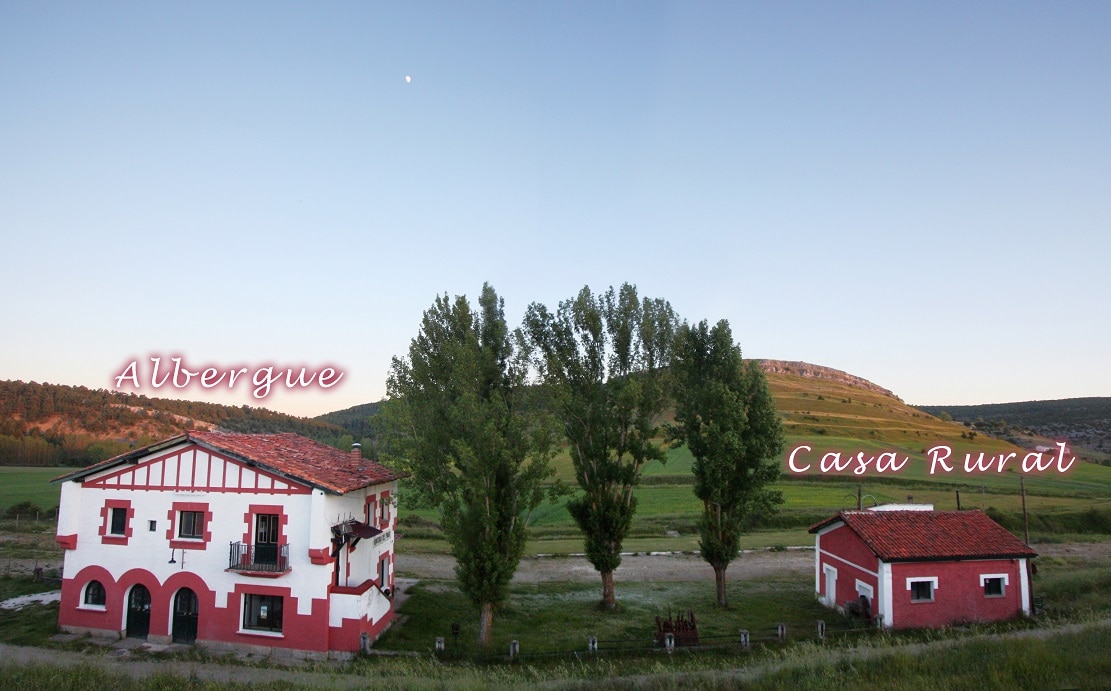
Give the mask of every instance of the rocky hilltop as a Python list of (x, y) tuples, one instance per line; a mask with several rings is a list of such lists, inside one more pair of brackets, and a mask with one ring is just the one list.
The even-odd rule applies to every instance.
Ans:
[(840, 370), (798, 361), (787, 361), (764, 359), (757, 359), (757, 363), (765, 373), (786, 374), (808, 378), (832, 381), (848, 385), (889, 396), (898, 400), (903, 401), (891, 391), (862, 378), (852, 375)]

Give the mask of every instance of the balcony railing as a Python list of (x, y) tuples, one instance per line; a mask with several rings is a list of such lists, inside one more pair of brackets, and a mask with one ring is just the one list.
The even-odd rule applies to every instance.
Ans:
[(234, 571), (258, 573), (277, 574), (289, 571), (289, 545), (258, 544), (254, 545), (244, 544), (240, 542), (232, 542), (229, 548), (229, 569)]

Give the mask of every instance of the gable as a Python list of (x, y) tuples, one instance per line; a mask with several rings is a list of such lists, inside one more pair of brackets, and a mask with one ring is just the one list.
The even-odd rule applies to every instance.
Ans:
[(100, 489), (121, 489), (155, 491), (240, 492), (245, 493), (282, 495), (311, 493), (309, 487), (190, 442), (183, 446), (142, 458), (133, 463), (115, 466), (107, 472), (85, 478), (82, 482), (82, 487)]

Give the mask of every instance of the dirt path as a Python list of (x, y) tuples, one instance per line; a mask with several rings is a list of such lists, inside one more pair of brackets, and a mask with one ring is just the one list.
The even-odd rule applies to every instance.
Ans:
[[(615, 579), (627, 581), (696, 581), (712, 576), (712, 570), (700, 556), (667, 554), (663, 555), (628, 555), (623, 557), (622, 564), (615, 572)], [(746, 552), (731, 564), (727, 572), (727, 578), (745, 580), (813, 573), (814, 564), (813, 549), (789, 549), (781, 552), (764, 551)], [(513, 579), (513, 583), (568, 582), (593, 582), (599, 579), (599, 575), (585, 557), (578, 556), (532, 557), (523, 559)], [(450, 580), (454, 578), (454, 558), (448, 555), (398, 553), (396, 566), (397, 574), (410, 578)]]

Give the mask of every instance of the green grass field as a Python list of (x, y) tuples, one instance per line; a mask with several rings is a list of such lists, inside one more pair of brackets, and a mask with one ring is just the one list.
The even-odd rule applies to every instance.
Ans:
[(23, 502), (29, 502), (43, 509), (49, 509), (57, 506), (60, 490), (57, 485), (51, 484), (50, 480), (74, 469), (51, 467), (36, 467), (32, 468), (0, 466), (0, 512), (10, 507)]

